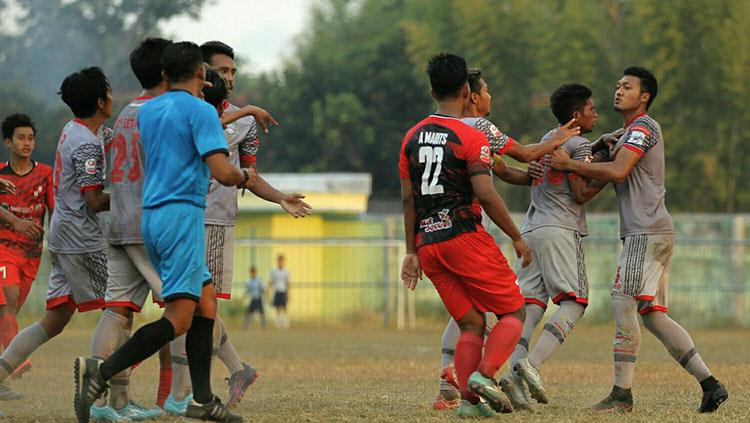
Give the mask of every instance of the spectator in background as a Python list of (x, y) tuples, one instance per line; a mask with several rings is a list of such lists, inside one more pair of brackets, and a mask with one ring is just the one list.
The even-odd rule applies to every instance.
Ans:
[(276, 310), (276, 327), (285, 329), (289, 327), (289, 321), (287, 313), (287, 304), (289, 300), (290, 275), (285, 266), (285, 258), (283, 254), (279, 254), (277, 258), (277, 268), (272, 270), (270, 284), (274, 290), (273, 306)]
[(266, 326), (266, 321), (263, 303), (263, 297), (266, 291), (266, 287), (261, 278), (258, 277), (257, 272), (257, 268), (254, 266), (250, 266), (250, 278), (246, 284), (246, 291), (247, 295), (250, 299), (250, 303), (248, 309), (245, 320), (244, 328), (246, 329), (251, 325), (253, 316), (256, 311), (260, 314), (261, 325), (265, 330)]

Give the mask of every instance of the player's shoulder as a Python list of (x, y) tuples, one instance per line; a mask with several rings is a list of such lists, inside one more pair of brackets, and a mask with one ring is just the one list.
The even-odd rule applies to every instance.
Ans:
[[(590, 141), (586, 138), (580, 135), (576, 135), (571, 137), (565, 142), (565, 146), (573, 149), (576, 148), (580, 147), (582, 145), (590, 144)], [(554, 134), (554, 131), (549, 132)]]
[(45, 174), (52, 174), (54, 169), (50, 166), (46, 164), (38, 162), (35, 162), (35, 166), (34, 170), (38, 173)]
[(66, 136), (65, 144), (76, 144), (99, 143), (99, 139), (86, 125), (82, 120), (77, 118), (68, 122), (62, 131)]
[(633, 131), (637, 131), (644, 132), (650, 135), (652, 134), (655, 135), (660, 132), (660, 126), (658, 122), (653, 118), (650, 115), (644, 114), (635, 118), (629, 126), (629, 130)]

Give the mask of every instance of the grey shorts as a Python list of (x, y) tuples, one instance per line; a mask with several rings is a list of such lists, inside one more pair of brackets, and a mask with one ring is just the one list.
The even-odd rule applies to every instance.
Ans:
[(105, 299), (106, 307), (123, 306), (140, 313), (150, 291), (153, 293), (153, 301), (162, 305), (161, 290), (162, 283), (158, 274), (149, 259), (144, 244), (134, 244), (132, 245), (109, 245), (108, 270), (109, 274)]
[(623, 241), (623, 246), (613, 286), (612, 292), (626, 295), (635, 298), (638, 302), (639, 313), (644, 314), (654, 311), (666, 312), (668, 308), (667, 300), (669, 276), (669, 267), (674, 246), (674, 234), (642, 234), (625, 237)]
[(520, 260), (516, 261), (516, 271), (523, 296), (527, 304), (532, 303), (546, 308), (549, 300), (556, 304), (563, 300), (573, 300), (584, 305), (588, 304), (589, 287), (586, 272), (581, 237), (577, 231), (553, 226), (545, 226), (526, 232), (522, 236), (533, 252), (533, 259), (530, 265), (522, 269)]
[(232, 290), (233, 264), (234, 227), (230, 226), (209, 225), (205, 225), (206, 255), (206, 262), (214, 284), (217, 298), (230, 299)]
[(66, 254), (50, 252), (51, 264), (51, 269), (46, 297), (46, 308), (51, 309), (66, 303), (71, 310), (77, 309), (80, 313), (103, 308), (107, 281), (107, 257), (106, 250), (74, 254)]

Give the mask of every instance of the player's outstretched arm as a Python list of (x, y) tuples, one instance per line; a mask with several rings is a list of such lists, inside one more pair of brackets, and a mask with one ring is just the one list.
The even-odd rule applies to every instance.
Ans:
[(606, 148), (608, 148), (612, 145), (616, 144), (620, 137), (624, 134), (625, 130), (624, 128), (620, 128), (610, 133), (603, 134), (595, 141), (591, 145), (592, 153), (595, 153)]
[(222, 116), (221, 121), (224, 126), (244, 117), (253, 116), (257, 124), (265, 133), (269, 133), (270, 126), (278, 125), (278, 123), (269, 112), (257, 106), (249, 105), (238, 110), (227, 112)]
[(583, 205), (599, 193), (607, 184), (606, 182), (602, 182), (578, 176), (580, 177), (569, 179), (570, 186), (574, 196), (575, 202), (580, 205)]
[(499, 157), (495, 156), (495, 163), (492, 168), (493, 173), (505, 182), (516, 185), (531, 185), (532, 179), (527, 172), (519, 168), (507, 166), (503, 160)]
[(288, 214), (295, 218), (309, 216), (312, 212), (312, 207), (302, 199), (306, 198), (303, 194), (294, 193), (286, 194), (279, 191), (258, 174), (255, 165), (252, 164), (248, 166), (255, 171), (257, 176), (257, 180), (252, 187), (248, 187), (253, 194), (266, 201), (279, 204)]
[(108, 211), (110, 208), (110, 196), (108, 193), (104, 193), (102, 188), (88, 190), (83, 193), (84, 200), (86, 204), (89, 209), (96, 213), (104, 211)]
[(406, 255), (402, 264), (401, 273), (401, 281), (409, 290), (415, 290), (418, 280), (422, 279), (422, 271), (418, 255), (417, 254), (415, 233), (416, 225), (416, 215), (414, 197), (410, 179), (401, 179), (401, 190), (404, 218), (404, 224), (406, 244)]
[(494, 188), (490, 175), (480, 174), (471, 177), (471, 183), (474, 194), (491, 220), (507, 235), (511, 238), (517, 257), (522, 258), (522, 267), (526, 267), (531, 262), (532, 258), (531, 250), (522, 238), (519, 230), (513, 221), (502, 199)]
[(550, 166), (556, 170), (572, 172), (582, 176), (604, 182), (623, 183), (642, 156), (628, 149), (622, 148), (618, 153), (614, 161), (606, 162), (589, 163), (573, 160), (566, 151), (560, 149), (553, 151)]
[(542, 143), (538, 143), (526, 145), (515, 143), (504, 153), (517, 160), (526, 163), (539, 158), (551, 152), (566, 142), (569, 138), (580, 134), (580, 128), (574, 119), (557, 129), (555, 133), (549, 141)]
[(1, 207), (0, 208), (0, 222), (9, 225), (13, 230), (22, 234), (28, 238), (34, 240), (41, 240), (43, 236), (44, 232), (42, 227), (32, 222), (24, 220), (19, 218), (9, 211)]

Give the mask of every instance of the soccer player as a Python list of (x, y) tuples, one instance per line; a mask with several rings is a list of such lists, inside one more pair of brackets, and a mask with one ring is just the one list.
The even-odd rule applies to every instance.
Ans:
[(0, 357), (0, 383), (4, 380), (38, 348), (50, 339), (60, 334), (70, 320), (75, 310), (82, 312), (103, 308), (106, 283), (106, 242), (103, 231), (103, 221), (98, 213), (109, 209), (109, 195), (104, 193), (104, 159), (101, 139), (103, 122), (112, 115), (112, 100), (111, 91), (107, 78), (99, 68), (91, 67), (76, 72), (65, 78), (60, 89), (62, 99), (76, 117), (65, 125), (58, 143), (53, 175), (54, 207), (50, 221), (48, 244), (52, 266), (48, 286), (46, 312), (40, 320), (20, 332)]
[[(545, 143), (539, 143), (524, 145), (519, 143), (499, 130), (496, 126), (484, 117), (490, 115), (492, 98), (487, 84), (480, 69), (474, 68), (468, 70), (468, 81), (471, 93), (466, 107), (463, 112), (462, 122), (483, 132), (488, 139), (492, 152), (495, 156), (492, 172), (504, 181), (516, 185), (530, 185), (533, 179), (527, 172), (517, 168), (508, 166), (499, 156), (508, 155), (519, 161), (528, 162), (543, 156), (561, 145), (572, 136), (579, 134), (579, 129), (574, 120), (570, 120)], [(451, 318), (448, 323), (441, 339), (441, 372), (439, 393), (432, 405), (433, 409), (441, 410), (459, 407), (458, 392), (454, 385), (455, 381), (453, 363), (456, 343), (461, 333), (455, 320)], [(489, 312), (486, 317), (487, 325), (486, 332), (490, 331), (496, 320)], [(490, 225), (490, 218), (482, 213), (482, 226)]]
[[(28, 115), (22, 114), (14, 114), (5, 118), (2, 123), (2, 133), (5, 145), (9, 150), (10, 161), (0, 164), (0, 176), (13, 185), (13, 193), (0, 194), (0, 208), (10, 212), (6, 223), (0, 226), (0, 285), (6, 303), (0, 306), (0, 343), (3, 349), (8, 348), (11, 342), (18, 332), (18, 324), (16, 316), (26, 300), (39, 268), (42, 250), (42, 227), (45, 214), (53, 211), (54, 195), (52, 184), (52, 168), (30, 159), (35, 147), (36, 128)], [(19, 377), (24, 372), (30, 370), (30, 363), (27, 359), (12, 376)]]
[[(534, 260), (530, 266), (516, 269), (526, 304), (526, 318), (521, 338), (510, 360), (511, 371), (500, 380), (515, 409), (531, 409), (525, 394), (524, 382), (528, 386), (532, 397), (542, 404), (549, 401), (539, 373), (541, 366), (565, 340), (583, 314), (588, 303), (588, 285), (581, 239), (588, 235), (583, 204), (601, 190), (604, 185), (573, 174), (557, 171), (545, 166), (543, 177), (534, 181), (531, 191), (531, 201), (521, 232), (534, 253)], [(580, 84), (564, 84), (555, 90), (550, 99), (552, 112), (560, 124), (573, 120), (580, 126), (581, 133), (590, 133), (598, 120), (590, 89)], [(577, 161), (591, 161), (591, 142), (582, 136), (573, 136), (561, 147)], [(549, 300), (559, 307), (544, 325), (542, 333), (535, 347), (529, 352), (529, 342), (534, 330), (543, 317)], [(548, 143), (557, 129), (553, 129), (543, 137), (541, 143)]]
[(551, 165), (554, 169), (571, 172), (600, 181), (613, 182), (619, 203), (620, 223), (620, 236), (624, 243), (612, 290), (612, 306), (616, 330), (613, 344), (615, 375), (614, 385), (609, 395), (592, 408), (596, 411), (631, 411), (633, 407), (632, 383), (641, 337), (638, 316), (640, 312), (645, 327), (657, 337), (677, 362), (696, 378), (703, 391), (699, 412), (714, 412), (728, 397), (728, 391), (712, 374), (697, 352), (694, 343), (687, 331), (667, 315), (667, 294), (670, 259), (673, 251), (675, 232), (672, 220), (665, 206), (665, 176), (664, 143), (659, 123), (648, 115), (648, 110), (656, 97), (658, 88), (655, 76), (643, 67), (628, 67), (617, 83), (614, 99), (614, 107), (623, 117), (625, 132), (613, 147), (607, 148), (601, 143), (592, 147), (603, 163), (588, 163), (571, 159), (566, 150), (553, 152)]
[[(161, 301), (161, 282), (158, 273), (148, 259), (140, 229), (142, 192), (144, 176), (144, 154), (137, 125), (138, 113), (147, 101), (164, 93), (168, 87), (162, 76), (161, 54), (171, 41), (159, 38), (147, 38), (130, 55), (130, 66), (144, 91), (125, 107), (115, 122), (113, 138), (104, 150), (109, 154), (110, 196), (111, 209), (107, 236), (109, 245), (108, 254), (108, 277), (105, 298), (105, 307), (92, 339), (92, 356), (104, 360), (131, 335), (133, 312), (140, 312), (150, 292), (155, 300)], [(96, 420), (115, 420), (126, 418), (137, 420), (156, 417), (162, 413), (160, 409), (146, 409), (129, 399), (128, 390), (130, 368), (114, 376), (111, 386), (108, 405), (106, 398), (91, 406), (91, 416)], [(167, 344), (166, 356), (160, 353), (160, 391), (156, 404), (163, 405), (170, 388), (171, 362)]]
[(290, 273), (285, 267), (285, 256), (281, 254), (277, 256), (277, 267), (272, 270), (269, 285), (273, 287), (274, 291), (274, 295), (272, 304), (276, 311), (276, 327), (287, 329), (289, 326), (289, 320), (287, 314), (287, 306), (289, 298), (290, 280)]
[[(462, 401), (457, 414), (463, 417), (491, 416), (493, 408), (505, 408), (504, 396), (493, 379), (495, 373), (511, 353), (520, 336), (524, 314), (523, 301), (515, 275), (492, 238), (481, 225), (480, 204), (490, 217), (513, 241), (513, 247), (526, 266), (531, 261), (531, 253), (493, 186), (491, 177), (492, 153), (487, 139), (481, 132), (462, 123), (460, 119), (469, 97), (466, 62), (453, 54), (440, 54), (430, 59), (427, 70), (434, 98), (439, 102), (437, 111), (410, 129), (402, 141), (399, 165), (404, 213), (407, 254), (402, 265), (401, 278), (408, 289), (414, 289), (423, 271), (431, 280), (452, 317), (458, 322), (461, 332), (456, 348), (455, 364)], [(499, 320), (488, 336), (484, 354), (485, 311), (496, 314)]]
[(223, 184), (250, 187), (254, 181), (250, 170), (233, 167), (227, 159), (226, 141), (215, 109), (198, 97), (204, 84), (206, 72), (199, 47), (190, 41), (170, 44), (162, 54), (163, 71), (171, 90), (145, 103), (138, 114), (138, 125), (145, 154), (146, 173), (143, 188), (141, 231), (148, 255), (160, 275), (162, 282), (162, 295), (166, 307), (162, 318), (144, 326), (103, 362), (99, 359), (79, 357), (75, 363), (75, 410), (79, 422), (88, 422), (90, 405), (104, 393), (110, 379), (123, 370), (149, 357), (177, 336), (187, 333), (186, 348), (194, 397), (187, 408), (186, 417), (229, 422), (243, 421), (240, 416), (230, 411), (212, 392), (210, 382), (213, 325), (216, 312), (216, 296), (211, 278), (205, 263), (204, 210), (210, 175)]
[[(206, 201), (205, 222), (207, 264), (214, 281), (218, 298), (231, 300), (233, 269), (234, 229), (238, 208), (236, 187), (225, 186), (211, 180)], [(259, 148), (258, 123), (265, 130), (276, 122), (266, 111), (255, 106), (238, 107), (231, 104), (222, 105), (214, 104), (221, 114), (243, 117), (233, 122), (224, 121), (226, 127), (224, 132), (230, 161), (233, 165), (256, 170), (256, 154)], [(256, 369), (243, 362), (230, 340), (221, 318), (216, 318), (215, 347), (218, 357), (229, 370), (227, 406), (234, 406), (257, 377)], [(181, 415), (187, 404), (190, 390), (185, 371), (184, 342), (178, 338), (172, 345), (174, 375), (172, 392), (165, 405), (170, 413)], [(231, 96), (236, 70), (234, 62), (234, 52), (231, 47), (219, 41), (210, 41), (201, 46), (204, 61), (214, 70), (223, 76), (226, 82), (227, 96)], [(310, 213), (310, 207), (301, 199), (305, 197), (298, 194), (283, 194), (270, 185), (259, 175), (257, 181), (250, 191), (263, 199), (278, 204), (293, 217), (303, 217)], [(203, 90), (208, 93), (206, 100), (210, 102), (215, 90)], [(219, 96), (216, 100), (227, 101)]]
[(263, 299), (266, 292), (266, 288), (262, 279), (257, 276), (257, 269), (255, 266), (251, 266), (250, 271), (250, 278), (246, 284), (246, 291), (247, 295), (250, 299), (250, 303), (246, 315), (244, 328), (247, 329), (252, 322), (253, 316), (257, 311), (260, 315), (260, 319), (262, 328), (266, 329), (266, 321), (263, 303)]

